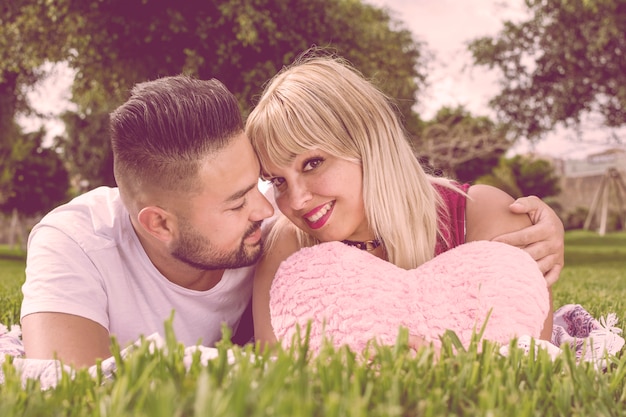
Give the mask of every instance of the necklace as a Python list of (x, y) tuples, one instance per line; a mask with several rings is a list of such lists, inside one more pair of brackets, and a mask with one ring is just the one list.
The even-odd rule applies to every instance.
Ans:
[(346, 245), (355, 247), (361, 250), (372, 251), (380, 246), (381, 242), (377, 239), (372, 239), (374, 240), (363, 241), (359, 241), (343, 240), (342, 243), (346, 244)]

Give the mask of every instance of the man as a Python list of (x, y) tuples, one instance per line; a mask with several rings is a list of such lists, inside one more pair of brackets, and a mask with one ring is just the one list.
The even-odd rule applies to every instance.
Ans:
[[(114, 335), (123, 347), (144, 335), (163, 331), (163, 324), (175, 310), (173, 326), (177, 338), (186, 345), (200, 343), (210, 346), (222, 338), (221, 330), (223, 323), (236, 330), (250, 299), (254, 264), (262, 252), (261, 222), (273, 215), (273, 207), (257, 188), (260, 166), (243, 131), (242, 118), (235, 98), (218, 80), (202, 81), (178, 75), (139, 84), (133, 89), (130, 99), (111, 114), (111, 135), (117, 188), (102, 187), (89, 192), (52, 211), (34, 228), (30, 235), (21, 319), (24, 346), (27, 358), (58, 359), (76, 366), (87, 366), (110, 356), (110, 337)], [(512, 210), (529, 213), (535, 225), (516, 233), (500, 237), (507, 243), (523, 247), (537, 260), (549, 283), (557, 278), (563, 263), (563, 228), (558, 218), (540, 199), (528, 197), (520, 200)]]
[(162, 331), (164, 323), (175, 309), (174, 330), (179, 340), (189, 346), (199, 342), (209, 345), (221, 339), (221, 327), (224, 322), (235, 330), (250, 299), (253, 266), (262, 251), (261, 222), (273, 214), (273, 208), (258, 189), (259, 164), (243, 129), (242, 117), (235, 97), (217, 80), (202, 81), (180, 76), (139, 84), (133, 89), (131, 98), (111, 114), (111, 137), (114, 156), (114, 173), (119, 188), (98, 188), (53, 211), (33, 229), (29, 241), (22, 319), (23, 340), (27, 358), (58, 358), (77, 366), (92, 365), (96, 358), (110, 357), (109, 337), (114, 334), (123, 347), (140, 336)]

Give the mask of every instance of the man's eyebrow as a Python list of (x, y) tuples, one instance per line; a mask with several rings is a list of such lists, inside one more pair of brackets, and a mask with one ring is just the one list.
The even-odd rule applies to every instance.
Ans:
[(225, 201), (227, 202), (231, 202), (239, 199), (243, 197), (251, 190), (256, 187), (257, 187), (257, 183), (254, 183), (248, 187), (235, 193), (228, 197)]

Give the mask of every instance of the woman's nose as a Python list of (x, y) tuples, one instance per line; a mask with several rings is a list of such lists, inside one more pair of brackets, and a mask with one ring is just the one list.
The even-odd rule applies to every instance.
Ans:
[(304, 183), (299, 181), (291, 183), (288, 192), (288, 196), (290, 207), (294, 210), (300, 210), (306, 207), (306, 204), (312, 199), (312, 195)]

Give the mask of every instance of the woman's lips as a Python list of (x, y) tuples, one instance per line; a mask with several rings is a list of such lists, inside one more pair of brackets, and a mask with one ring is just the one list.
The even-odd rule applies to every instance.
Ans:
[(307, 223), (311, 229), (318, 229), (324, 225), (332, 213), (334, 205), (334, 201), (331, 201), (310, 211), (310, 212), (303, 216)]

